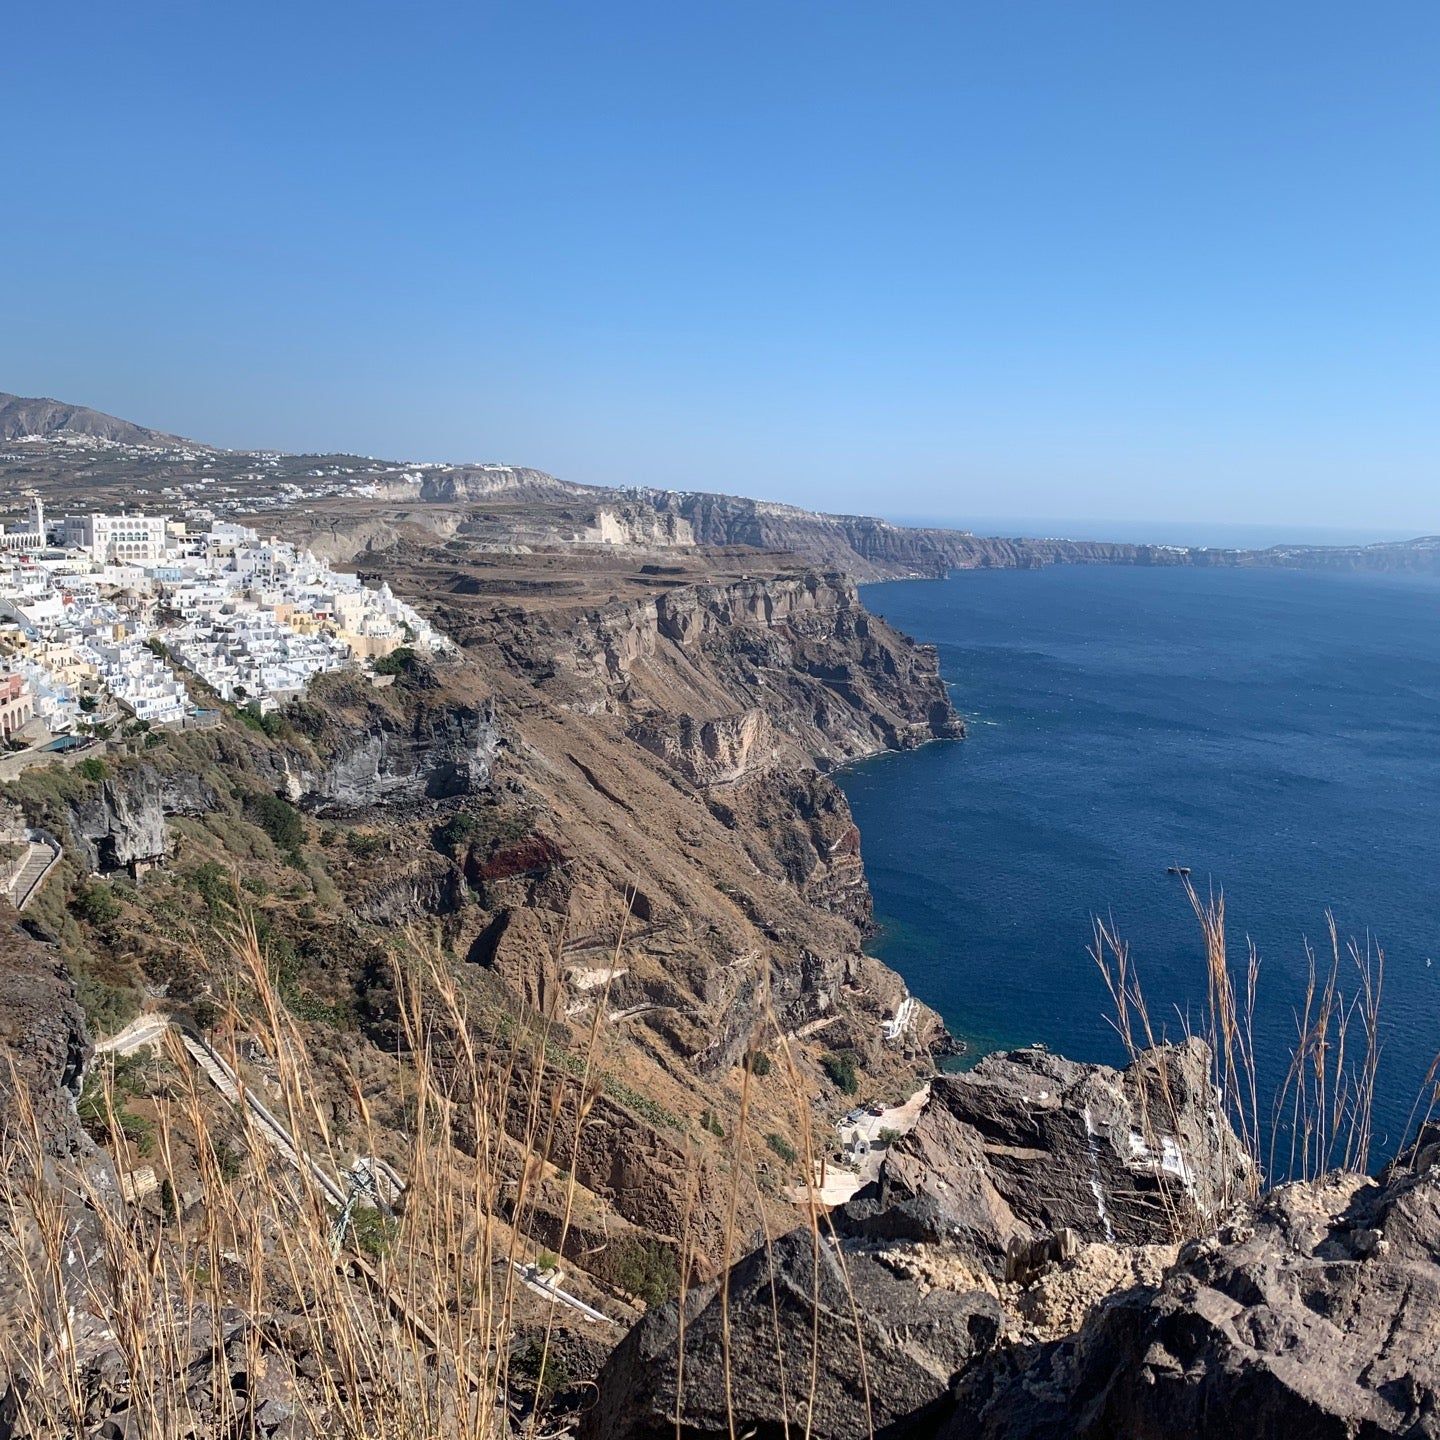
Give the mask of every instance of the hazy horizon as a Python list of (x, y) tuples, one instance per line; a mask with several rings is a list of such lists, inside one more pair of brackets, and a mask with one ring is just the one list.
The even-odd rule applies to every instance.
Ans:
[(1027, 529), (1075, 513), (1097, 526), (1222, 524), (1414, 535), (1439, 531), (1440, 217), (1433, 96), (1440, 10), (1414, 3), (1205, 8), (917, 5), (897, 15), (863, 5), (610, 6), (358, 6), (112, 7), (91, 3), (12, 16), (11, 48), (27, 57), (0, 97), (14, 154), (44, 157), (13, 187), (0, 256), (14, 278), (0, 341), (3, 382), (229, 447), (365, 453), (412, 460), (508, 459), (581, 481), (731, 491), (828, 510), (1017, 517)]

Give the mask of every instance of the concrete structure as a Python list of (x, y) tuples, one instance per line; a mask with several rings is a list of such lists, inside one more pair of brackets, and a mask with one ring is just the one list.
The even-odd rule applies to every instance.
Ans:
[(65, 544), (70, 548), (86, 550), (99, 563), (158, 564), (165, 556), (169, 540), (169, 516), (111, 515), (92, 513), (84, 516), (66, 516), (64, 523)]
[(8, 671), (0, 674), (0, 739), (8, 743), (17, 732), (34, 718), (34, 698), (27, 681), (19, 674)]

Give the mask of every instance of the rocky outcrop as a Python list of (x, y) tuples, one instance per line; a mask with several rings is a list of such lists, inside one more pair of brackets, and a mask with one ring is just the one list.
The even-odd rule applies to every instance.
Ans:
[(840, 575), (811, 572), (792, 577), (685, 587), (656, 598), (657, 631), (688, 659), (724, 679), (728, 692), (743, 695), (811, 758), (828, 764), (887, 749), (906, 749), (933, 738), (956, 738), (964, 732), (939, 676), (936, 652), (903, 636), (864, 609), (854, 585)]
[(532, 468), (499, 464), (479, 464), (425, 470), (420, 475), (418, 486), (419, 498), (428, 501), (450, 502), (484, 500), (503, 495), (510, 498), (530, 497), (549, 501), (564, 497), (583, 498), (597, 494), (595, 488), (563, 481), (552, 475)]
[(592, 519), (580, 536), (581, 543), (610, 545), (646, 549), (660, 549), (693, 547), (696, 543), (692, 528), (684, 518), (672, 513), (663, 513), (650, 506), (630, 502), (598, 507)]
[(922, 1434), (945, 1404), (951, 1377), (996, 1341), (1003, 1319), (996, 1301), (981, 1292), (923, 1294), (863, 1251), (847, 1253), (807, 1230), (797, 1230), (743, 1260), (730, 1271), (726, 1298), (716, 1283), (695, 1289), (685, 1298), (682, 1365), (679, 1302), (647, 1315), (619, 1347), (602, 1372), (599, 1403), (586, 1417), (580, 1434), (588, 1440), (669, 1440), (678, 1433), (689, 1436), (813, 1434), (839, 1440)]
[(434, 707), (418, 703), (406, 717), (378, 707), (371, 708), (360, 727), (347, 730), (327, 755), (325, 765), (317, 772), (305, 771), (291, 781), (295, 796), (317, 811), (366, 809), (389, 801), (449, 799), (477, 793), (486, 786), (502, 739), (491, 707), (457, 705)]
[(1135, 1245), (1192, 1234), (1250, 1194), (1253, 1170), (1212, 1099), (1207, 1047), (1194, 1038), (1181, 1046), (1164, 1046), (1145, 1052), (1123, 1072), (1099, 1065), (1082, 1065), (1038, 1048), (988, 1056), (969, 1073), (937, 1077), (921, 1122), (889, 1151), (878, 1184), (849, 1203), (841, 1223), (851, 1233), (876, 1239), (939, 1242), (957, 1246), (994, 1276), (1004, 1275), (1007, 1258), (1065, 1229), (1083, 1240)]
[[(738, 1432), (777, 1435), (804, 1422), (813, 1369), (816, 1411), (812, 1434), (845, 1435), (925, 1433), (949, 1414), (951, 1385), (1023, 1320), (1013, 1280), (1075, 1256), (1086, 1240), (1097, 1242), (1116, 1258), (1101, 1274), (1134, 1275), (1124, 1252), (1174, 1240), (1248, 1176), (1230, 1128), (1212, 1110), (1205, 1047), (1193, 1042), (1146, 1052), (1125, 1072), (1073, 1063), (1035, 1050), (988, 1058), (968, 1075), (938, 1078), (918, 1127), (888, 1152), (880, 1181), (842, 1209), (822, 1241), (803, 1228), (747, 1256), (730, 1271), (728, 1301), (713, 1286), (687, 1298), (682, 1355), (679, 1310), (673, 1305), (643, 1319), (604, 1369), (590, 1434), (624, 1440), (674, 1435), (678, 1404), (682, 1433), (693, 1440), (728, 1435), (727, 1403)], [(863, 1371), (857, 1355), (857, 1330), (866, 1350)]]
[(69, 837), (92, 873), (105, 873), (166, 858), (172, 848), (167, 816), (205, 814), (217, 807), (218, 799), (204, 778), (192, 772), (166, 773), (149, 764), (139, 764), (106, 779), (71, 803), (67, 814)]
[(637, 744), (663, 760), (698, 787), (729, 786), (774, 764), (780, 754), (776, 735), (767, 715), (756, 706), (745, 710), (704, 720), (691, 715), (648, 716), (632, 725), (629, 734)]
[(53, 1156), (92, 1155), (93, 1148), (80, 1129), (74, 1107), (92, 1048), (74, 986), (56, 951), (0, 915), (0, 1124), (7, 1128), (19, 1124), (14, 1087), (24, 1087), (35, 1114), (37, 1128), (46, 1152)]
[(1234, 1224), (1188, 1247), (1159, 1286), (1131, 1288), (1094, 1312), (1076, 1335), (1049, 1344), (998, 1353), (962, 1379), (946, 1440), (1165, 1440), (1178, 1434), (1220, 1440), (1236, 1435), (1352, 1440), (1356, 1437), (1440, 1435), (1440, 1149), (1429, 1136), (1412, 1163), (1390, 1169), (1378, 1183), (1350, 1173), (1282, 1187)]
[(858, 582), (897, 578), (940, 576), (955, 568), (1031, 568), (1067, 563), (1150, 565), (1186, 564), (1215, 553), (1164, 546), (1059, 539), (982, 537), (965, 530), (901, 526), (870, 516), (828, 514), (765, 501), (711, 493), (643, 490), (634, 491), (663, 513), (672, 513), (688, 521), (699, 544), (718, 546), (746, 545), (760, 550), (792, 552), (812, 564), (836, 569)]

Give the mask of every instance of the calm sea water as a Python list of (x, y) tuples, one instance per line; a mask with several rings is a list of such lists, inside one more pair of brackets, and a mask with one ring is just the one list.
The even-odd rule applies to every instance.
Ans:
[(1119, 1060), (1102, 983), (1087, 952), (1093, 915), (1110, 915), (1130, 943), (1155, 1016), (1177, 1033), (1180, 1011), (1198, 1019), (1205, 996), (1198, 926), (1168, 864), (1190, 865), (1197, 888), (1224, 887), (1234, 957), (1252, 936), (1262, 956), (1257, 1043), (1263, 1080), (1282, 1077), (1294, 1032), (1293, 1004), (1304, 981), (1304, 938), (1328, 950), (1325, 913), (1332, 910), (1343, 933), (1385, 948), (1385, 1041), (1378, 1112), (1381, 1150), (1394, 1146), (1440, 1036), (1440, 581), (1282, 571), (1058, 567), (1036, 572), (962, 572), (943, 582), (898, 582), (865, 587), (866, 604), (910, 634), (938, 645), (942, 672), (969, 727), (969, 739), (869, 761), (841, 777), (859, 823), (882, 933), (873, 946), (977, 1053), (1039, 1041), (1076, 1059)]

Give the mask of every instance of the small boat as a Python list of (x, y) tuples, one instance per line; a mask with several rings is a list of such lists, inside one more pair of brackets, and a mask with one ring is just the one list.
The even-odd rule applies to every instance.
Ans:
[(1167, 868), (1167, 874), (1188, 877), (1191, 873), (1191, 868), (1187, 866), (1172, 865)]

